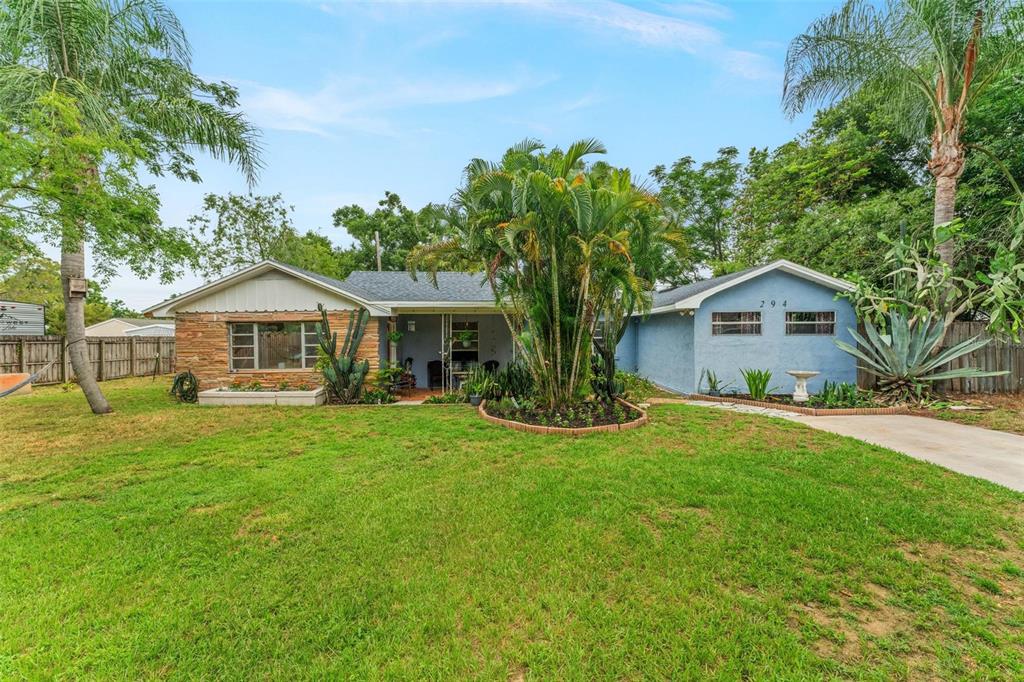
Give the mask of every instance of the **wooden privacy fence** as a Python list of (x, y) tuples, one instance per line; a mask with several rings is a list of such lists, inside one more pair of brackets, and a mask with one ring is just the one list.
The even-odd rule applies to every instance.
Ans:
[[(1008, 374), (992, 377), (950, 380), (937, 382), (935, 387), (939, 392), (975, 393), (1024, 392), (1024, 345), (996, 339), (977, 351), (957, 359), (943, 369), (975, 367), (988, 371), (1008, 371)], [(983, 338), (992, 338), (986, 330), (987, 322), (956, 322), (949, 328), (941, 348), (950, 347), (979, 335)], [(865, 388), (872, 388), (876, 380), (873, 373), (858, 369), (858, 385)]]
[[(93, 372), (100, 381), (133, 376), (144, 376), (168, 373), (174, 370), (175, 356), (175, 341), (173, 337), (88, 337), (86, 341)], [(70, 359), (65, 349), (65, 338), (61, 336), (0, 336), (0, 373), (35, 373), (56, 357), (58, 361), (44, 372), (34, 384), (54, 384), (74, 380), (74, 372), (70, 365)]]

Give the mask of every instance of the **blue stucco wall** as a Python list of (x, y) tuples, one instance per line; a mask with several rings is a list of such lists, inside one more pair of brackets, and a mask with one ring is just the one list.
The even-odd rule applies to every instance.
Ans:
[[(770, 369), (773, 374), (772, 386), (777, 386), (780, 393), (791, 393), (794, 383), (793, 378), (785, 374), (786, 370), (816, 370), (822, 373), (810, 381), (807, 387), (811, 393), (819, 391), (825, 380), (856, 382), (856, 367), (854, 358), (840, 350), (833, 341), (837, 338), (852, 342), (847, 328), (856, 327), (856, 318), (850, 303), (844, 299), (836, 300), (834, 290), (793, 275), (776, 270), (728, 289), (703, 301), (693, 317), (694, 367), (698, 376), (703, 368), (712, 369), (721, 379), (734, 382), (733, 388), (745, 393), (746, 387), (739, 370), (743, 368)], [(836, 336), (785, 335), (785, 315), (786, 311), (836, 311)], [(762, 315), (762, 334), (758, 336), (711, 336), (712, 312), (760, 311)]]
[(633, 343), (635, 344), (635, 371), (662, 386), (680, 392), (692, 392), (694, 383), (694, 335), (693, 318), (673, 312), (652, 316), (636, 324)]
[(639, 318), (633, 318), (628, 325), (616, 348), (616, 365), (618, 369), (629, 372), (637, 372), (637, 367), (636, 346)]

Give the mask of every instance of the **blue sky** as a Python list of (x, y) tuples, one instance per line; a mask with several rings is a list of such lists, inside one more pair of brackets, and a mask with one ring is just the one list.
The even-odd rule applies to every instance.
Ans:
[[(789, 123), (779, 109), (782, 65), (788, 41), (837, 2), (632, 3), (595, 0), (576, 2), (524, 0), (503, 2), (300, 3), (172, 2), (193, 44), (194, 69), (205, 78), (230, 81), (240, 89), (242, 107), (263, 132), (265, 169), (257, 193), (281, 193), (295, 208), (295, 224), (301, 229), (316, 229), (342, 245), (349, 237), (330, 225), (333, 208), (354, 202), (371, 209), (386, 190), (396, 191), (412, 207), (449, 198), (470, 157), (497, 158), (507, 146), (527, 136), (563, 146), (580, 137), (599, 137), (609, 149), (607, 160), (644, 176), (652, 167), (687, 154), (704, 161), (723, 146), (775, 146), (806, 128), (807, 116)], [(159, 180), (165, 223), (183, 226), (206, 192), (246, 191), (237, 170), (211, 161), (201, 161), (202, 185)], [(140, 309), (199, 283), (192, 275), (167, 286), (126, 275), (109, 282), (108, 293)]]

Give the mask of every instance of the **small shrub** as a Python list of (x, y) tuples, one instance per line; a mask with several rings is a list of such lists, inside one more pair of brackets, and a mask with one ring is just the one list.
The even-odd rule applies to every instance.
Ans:
[(831, 382), (826, 380), (820, 393), (812, 396), (808, 399), (808, 405), (829, 408), (852, 408), (873, 405), (874, 401), (871, 392), (860, 389), (855, 384), (847, 382)]
[(387, 389), (364, 389), (359, 402), (363, 404), (390, 404), (397, 400)]
[(657, 392), (657, 387), (652, 381), (638, 374), (621, 371), (616, 371), (616, 380), (622, 384), (624, 397), (633, 401), (644, 402)]
[(714, 371), (709, 369), (702, 369), (698, 382), (697, 391), (701, 393), (701, 387), (706, 381), (708, 388), (708, 392), (712, 394), (719, 394), (733, 384), (731, 381), (723, 383)]
[(432, 395), (423, 401), (426, 404), (455, 404), (468, 402), (466, 396), (459, 392), (452, 392), (447, 394), (437, 395)]
[(750, 397), (755, 400), (764, 400), (769, 394), (777, 389), (777, 387), (768, 388), (772, 378), (772, 374), (770, 370), (753, 369), (742, 369), (741, 373), (744, 378)]
[(290, 383), (286, 380), (282, 380), (278, 382), (276, 387), (278, 391), (286, 391), (290, 389)]
[(494, 376), (494, 389), (495, 397), (506, 397), (523, 398), (532, 395), (534, 389), (532, 376), (524, 364), (519, 362), (512, 362), (497, 371)]

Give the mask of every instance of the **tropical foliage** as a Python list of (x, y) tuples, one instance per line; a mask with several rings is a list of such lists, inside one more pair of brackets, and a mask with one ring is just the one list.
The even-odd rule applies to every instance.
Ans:
[[(929, 172), (935, 177), (934, 225), (948, 226), (954, 218), (956, 185), (964, 169), (967, 149), (964, 140), (968, 111), (986, 89), (1008, 69), (1024, 59), (1024, 17), (1020, 3), (1013, 0), (889, 0), (881, 5), (870, 0), (847, 0), (839, 10), (815, 21), (805, 33), (792, 40), (787, 56), (783, 99), (785, 110), (793, 116), (812, 103), (842, 98), (862, 90), (878, 92), (910, 134), (930, 134)], [(953, 230), (944, 230), (934, 246), (942, 261), (951, 265), (955, 260), (957, 246)]]
[[(93, 245), (100, 273), (111, 273), (124, 265), (142, 277), (156, 272), (168, 280), (188, 253), (188, 242), (181, 233), (160, 228), (155, 195), (132, 175), (138, 165), (157, 175), (168, 173), (183, 179), (199, 181), (192, 154), (197, 148), (239, 166), (251, 183), (260, 167), (255, 130), (237, 110), (237, 93), (229, 84), (205, 82), (192, 71), (188, 43), (176, 16), (158, 0), (11, 0), (0, 7), (0, 109), (6, 136), (16, 138), (4, 155), (33, 155), (42, 147), (61, 154), (53, 175), (42, 178), (45, 194), (27, 199), (30, 211), (44, 205), (43, 220), (28, 222), (28, 231), (60, 247), (70, 361), (94, 413), (111, 411), (96, 382), (83, 342), (85, 301), (66, 284), (85, 278), (85, 245)], [(0, 236), (11, 234), (10, 222), (0, 222)], [(4, 172), (25, 166), (3, 163)], [(90, 194), (106, 200), (92, 205)], [(109, 221), (94, 213), (104, 211)]]
[(912, 323), (933, 316), (947, 329), (956, 319), (981, 313), (987, 321), (989, 330), (996, 334), (1019, 340), (1024, 333), (1024, 220), (1018, 215), (1014, 234), (1008, 245), (997, 244), (993, 246), (994, 254), (986, 269), (977, 271), (970, 277), (960, 276), (934, 256), (929, 232), (922, 236), (912, 235), (905, 239), (890, 240), (883, 235), (878, 236), (888, 247), (881, 260), (890, 270), (880, 284), (852, 274), (857, 286), (849, 295), (856, 307), (859, 317), (884, 325), (891, 312), (898, 312)]
[(542, 153), (542, 143), (528, 139), (509, 149), (498, 164), (475, 158), (466, 169), (466, 181), (455, 197), (458, 220), (452, 221), (453, 237), (415, 250), (409, 259), (412, 266), (435, 272), (443, 262), (458, 262), (483, 273), (490, 283), (522, 359), (533, 378), (538, 398), (549, 407), (577, 402), (586, 390), (592, 344), (599, 319), (608, 322), (603, 339), (613, 349), (629, 312), (649, 307), (648, 292), (653, 282), (644, 278), (637, 263), (642, 260), (654, 261), (666, 251), (663, 239), (653, 229), (659, 221), (656, 198), (632, 182), (629, 172), (602, 164), (588, 167), (585, 158), (606, 151), (598, 140), (578, 140), (566, 149)]
[(854, 346), (841, 340), (835, 340), (836, 345), (859, 360), (862, 368), (877, 375), (877, 391), (891, 402), (921, 401), (928, 393), (934, 382), (947, 379), (988, 377), (1007, 373), (998, 371), (985, 371), (969, 367), (942, 370), (943, 366), (986, 345), (989, 340), (976, 337), (944, 349), (939, 349), (945, 334), (945, 322), (938, 316), (926, 314), (911, 319), (896, 310), (887, 315), (887, 333), (881, 332), (872, 320), (865, 320), (864, 324), (866, 335), (862, 335), (853, 329), (848, 330), (858, 345)]

